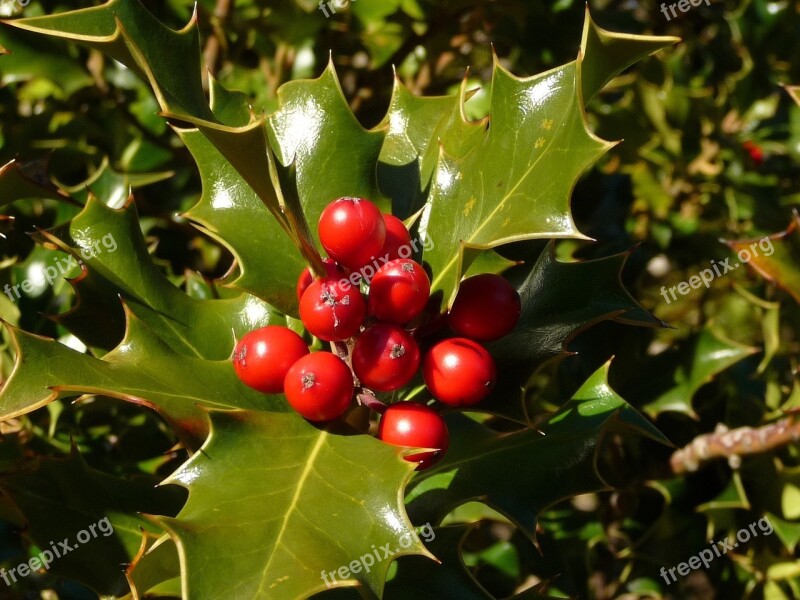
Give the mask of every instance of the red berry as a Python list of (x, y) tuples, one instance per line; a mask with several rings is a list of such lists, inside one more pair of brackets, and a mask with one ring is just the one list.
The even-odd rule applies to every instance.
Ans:
[(449, 434), (443, 418), (434, 410), (424, 405), (407, 402), (390, 405), (383, 415), (379, 424), (378, 437), (383, 441), (393, 445), (436, 449), (432, 451), (423, 452), (406, 456), (404, 460), (420, 463), (416, 470), (424, 470), (439, 460), (447, 449), (449, 444)]
[(380, 253), (380, 257), (390, 260), (402, 258), (410, 258), (413, 252), (410, 235), (406, 227), (400, 219), (390, 214), (383, 214), (386, 230), (386, 235), (384, 243)]
[(363, 332), (357, 337), (352, 354), (352, 363), (354, 372), (362, 384), (371, 389), (384, 392), (395, 390), (409, 382), (420, 365), (420, 354), (417, 343), (407, 331), (395, 325), (387, 323), (377, 323)]
[(331, 258), (351, 270), (358, 270), (379, 255), (385, 239), (386, 229), (383, 218), (378, 208), (370, 201), (362, 198), (344, 197), (331, 203), (322, 211), (318, 228), (320, 242)]
[(299, 309), (301, 319), (306, 328), (315, 336), (325, 341), (340, 341), (348, 339), (357, 333), (365, 317), (366, 306), (358, 288), (352, 286), (349, 282), (330, 278), (314, 280), (308, 287), (301, 298)]
[(239, 379), (248, 386), (264, 393), (277, 394), (283, 392), (283, 384), (286, 373), (295, 362), (309, 353), (308, 347), (301, 337), (293, 331), (283, 326), (267, 326), (247, 333), (237, 344), (232, 357), (234, 368)]
[(482, 274), (467, 278), (461, 284), (448, 317), (450, 326), (457, 334), (477, 340), (486, 341), (498, 339), (511, 331), (519, 320), (521, 309), (521, 303), (519, 295), (512, 285), (502, 277), (492, 274)]
[(312, 353), (295, 362), (286, 375), (284, 384), (285, 394), (290, 405), (303, 417), (312, 421), (326, 421), (334, 419), (343, 414), (350, 404), (354, 389), (352, 374), (349, 368), (343, 360), (329, 352), (320, 351)]
[(423, 362), (423, 374), (426, 385), (436, 399), (451, 406), (467, 406), (475, 404), (487, 396), (495, 384), (496, 372), (494, 362), (487, 350), (476, 342), (465, 338), (451, 338), (442, 341), (433, 346), (426, 355)]
[(747, 153), (750, 159), (756, 166), (760, 166), (763, 163), (764, 155), (763, 151), (761, 147), (751, 140), (747, 140), (741, 144), (743, 148)]
[(430, 292), (430, 283), (427, 275), (421, 265), (410, 259), (397, 259), (382, 266), (373, 277), (370, 285), (369, 298), (369, 305), (371, 313), (381, 320), (402, 324), (408, 322), (422, 312), (428, 300)]
[[(309, 267), (305, 267), (298, 278), (296, 288), (298, 303), (300, 300), (304, 292), (312, 282), (314, 278), (312, 276)], [(345, 277), (344, 271), (340, 269), (332, 259), (328, 258), (323, 259), (328, 278), (340, 278)]]

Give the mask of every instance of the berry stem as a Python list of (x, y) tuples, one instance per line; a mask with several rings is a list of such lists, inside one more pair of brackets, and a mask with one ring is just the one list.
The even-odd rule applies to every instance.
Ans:
[(361, 387), (358, 391), (356, 397), (359, 403), (380, 414), (383, 414), (388, 408), (382, 401), (377, 398), (371, 390)]
[(345, 361), (349, 363), (349, 350), (346, 342), (342, 341), (335, 341), (331, 343), (331, 347), (334, 353), (340, 358)]

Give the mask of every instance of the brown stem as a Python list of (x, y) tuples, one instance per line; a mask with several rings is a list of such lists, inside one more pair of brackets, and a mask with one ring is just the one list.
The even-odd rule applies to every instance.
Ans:
[(741, 456), (765, 452), (800, 440), (800, 422), (796, 422), (794, 417), (788, 417), (771, 424), (756, 428), (745, 427), (729, 430), (723, 425), (719, 425), (714, 433), (700, 435), (685, 447), (674, 452), (669, 460), (673, 474), (679, 474), (696, 471), (702, 463), (718, 458), (727, 458), (733, 468), (739, 467)]
[(221, 45), (221, 39), (224, 39), (224, 29), (225, 23), (230, 13), (232, 0), (217, 0), (214, 12), (214, 19), (212, 23), (214, 30), (214, 34), (209, 37), (204, 50), (204, 60), (206, 67), (202, 75), (204, 88), (208, 90), (208, 79), (209, 75), (215, 75), (217, 71)]
[(388, 407), (374, 395), (372, 391), (366, 388), (360, 388), (356, 396), (359, 403), (380, 414), (384, 413)]

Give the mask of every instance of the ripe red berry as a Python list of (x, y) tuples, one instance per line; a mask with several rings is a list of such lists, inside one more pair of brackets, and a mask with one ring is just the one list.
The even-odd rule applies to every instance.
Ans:
[(420, 365), (420, 354), (417, 343), (407, 331), (395, 325), (387, 323), (377, 323), (363, 332), (357, 337), (352, 354), (352, 363), (355, 374), (363, 385), (374, 390), (384, 392), (396, 390), (410, 381)]
[(365, 317), (366, 305), (358, 289), (347, 282), (332, 278), (314, 280), (308, 287), (300, 300), (299, 311), (301, 319), (307, 330), (317, 337), (325, 341), (340, 341), (348, 339), (357, 333)]
[(428, 300), (430, 292), (430, 283), (427, 275), (421, 265), (410, 259), (397, 259), (382, 266), (373, 277), (370, 285), (369, 298), (369, 306), (371, 313), (381, 320), (402, 324), (408, 322), (422, 312)]
[(496, 377), (496, 369), (492, 358), (486, 349), (476, 342), (465, 338), (451, 338), (442, 341), (433, 346), (425, 356), (423, 363), (423, 377), (428, 388), (436, 399), (451, 406), (467, 406), (475, 404), (484, 398), (493, 388)]
[[(296, 285), (296, 290), (298, 302), (299, 302), (303, 294), (313, 280), (309, 267), (305, 267), (301, 272)], [(329, 258), (324, 258), (323, 261), (326, 269), (327, 277), (340, 279), (345, 277), (345, 273), (336, 265), (335, 261)]]
[(451, 328), (459, 335), (482, 341), (488, 341), (498, 339), (511, 331), (519, 320), (521, 309), (521, 303), (519, 295), (512, 285), (502, 277), (492, 274), (482, 274), (467, 278), (461, 283), (448, 318)]
[(354, 389), (352, 374), (349, 368), (343, 360), (329, 352), (320, 351), (312, 353), (295, 362), (286, 374), (284, 383), (285, 395), (290, 405), (303, 417), (312, 421), (326, 421), (334, 419), (343, 414), (350, 404)]
[(385, 239), (386, 229), (383, 218), (378, 208), (371, 201), (361, 198), (346, 197), (337, 199), (325, 208), (320, 217), (318, 229), (320, 242), (331, 258), (351, 270), (358, 270), (379, 255)]
[(378, 437), (383, 441), (393, 445), (426, 448), (431, 448), (436, 450), (413, 454), (405, 457), (407, 461), (420, 463), (416, 470), (424, 470), (436, 462), (443, 456), (449, 445), (449, 434), (443, 418), (434, 410), (424, 405), (408, 402), (402, 402), (390, 406), (383, 415), (379, 424)]
[(277, 394), (283, 392), (283, 385), (285, 376), (290, 367), (298, 360), (309, 353), (308, 347), (301, 337), (293, 331), (283, 326), (267, 326), (247, 333), (237, 344), (232, 357), (234, 368), (239, 379), (248, 386), (264, 393)]
[(380, 257), (390, 260), (402, 258), (410, 258), (413, 252), (410, 234), (401, 220), (393, 215), (387, 214), (383, 214), (386, 230), (386, 235), (384, 243), (380, 253)]

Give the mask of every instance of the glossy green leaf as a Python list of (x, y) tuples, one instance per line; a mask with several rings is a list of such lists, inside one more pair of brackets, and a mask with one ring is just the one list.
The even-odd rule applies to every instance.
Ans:
[(179, 135), (197, 162), (203, 186), (203, 194), (199, 202), (183, 215), (228, 247), (237, 259), (238, 268), (223, 281), (233, 287), (245, 290), (260, 297), (281, 310), (295, 313), (297, 303), (294, 288), (299, 274), (306, 263), (286, 232), (265, 208), (262, 202), (233, 166), (226, 161), (210, 141), (198, 130), (178, 130)]
[(317, 79), (293, 81), (285, 84), (278, 91), (279, 108), (267, 121), (270, 141), (279, 163), (284, 167), (292, 167), (297, 193), (307, 221), (315, 233), (320, 214), (328, 203), (341, 196), (357, 196), (366, 197), (376, 202), (380, 201), (376, 178), (376, 167), (384, 137), (382, 131), (367, 131), (359, 123), (347, 105), (332, 64)]
[(137, 600), (146, 594), (181, 598), (180, 566), (177, 548), (171, 538), (165, 535), (158, 537), (145, 533), (142, 537), (142, 543), (136, 556), (134, 556), (127, 570), (129, 583), (132, 593), (123, 600)]
[(519, 322), (511, 333), (488, 346), (498, 368), (498, 384), (487, 398), (475, 408), (525, 423), (527, 419), (523, 407), (524, 387), (533, 368), (547, 359), (565, 353), (568, 342), (582, 331), (604, 320), (610, 320), (633, 325), (655, 327), (664, 325), (638, 304), (625, 289), (619, 277), (630, 254), (625, 253), (590, 261), (569, 263), (556, 261), (554, 244), (550, 244), (541, 254), (518, 289), (522, 305)]
[(14, 49), (10, 54), (6, 51), (0, 54), (9, 54), (3, 58), (0, 80), (5, 85), (16, 82), (25, 82), (37, 77), (46, 79), (56, 84), (65, 95), (71, 95), (82, 88), (93, 85), (93, 81), (86, 69), (55, 44), (38, 36), (2, 26), (0, 30), (0, 44)]
[[(523, 79), (517, 78), (495, 62), (492, 81), (488, 128), (479, 143), (461, 158), (448, 155), (446, 146), (441, 152), (432, 181), (430, 195), (422, 215), (420, 228), (436, 245), (424, 255), (433, 272), (432, 290), (443, 290), (444, 299), (449, 305), (460, 280), (469, 265), (465, 248), (486, 249), (510, 242), (536, 238), (583, 237), (574, 224), (569, 205), (571, 190), (579, 176), (613, 145), (597, 138), (588, 130), (584, 110), (584, 98), (579, 84), (582, 80), (590, 89), (590, 95), (606, 81), (638, 58), (674, 42), (675, 38), (623, 36), (596, 29), (587, 12), (583, 45), (578, 60), (539, 75)], [(592, 74), (583, 81), (583, 64)]]
[[(286, 318), (263, 301), (248, 294), (241, 294), (234, 298), (206, 300), (195, 300), (171, 284), (153, 263), (142, 235), (134, 204), (127, 204), (123, 209), (115, 210), (91, 198), (81, 213), (71, 220), (66, 241), (74, 253), (75, 260), (106, 281), (112, 293), (119, 295), (134, 313), (153, 330), (177, 353), (212, 360), (223, 360), (230, 357), (236, 340), (253, 329), (270, 324), (286, 324)], [(77, 312), (83, 312), (85, 321), (91, 319), (91, 315), (78, 304)], [(77, 318), (74, 310), (70, 315), (73, 321)]]
[(653, 397), (653, 392), (658, 395), (653, 400), (644, 405), (644, 410), (653, 417), (664, 411), (680, 412), (690, 416), (696, 416), (692, 404), (692, 397), (702, 386), (711, 381), (719, 373), (758, 351), (758, 349), (746, 346), (727, 339), (712, 328), (705, 328), (698, 334), (692, 337), (683, 344), (683, 350), (668, 352), (655, 358), (652, 362), (653, 370), (647, 373), (658, 373), (658, 377), (649, 376), (647, 384), (650, 391), (647, 397)]
[(163, 109), (177, 115), (214, 119), (202, 88), (200, 73), (200, 41), (195, 17), (180, 31), (171, 30), (158, 20), (137, 0), (110, 0), (103, 5), (51, 15), (4, 21), (10, 25), (21, 29), (77, 42), (102, 51), (123, 64), (138, 71), (148, 79)]
[[(379, 557), (368, 573), (359, 568), (356, 574), (328, 577), (328, 583), (333, 587), (361, 584), (380, 596), (391, 560), (407, 554), (430, 555), (414, 536), (402, 502), (402, 490), (414, 466), (400, 457), (401, 450), (364, 435), (345, 435), (314, 427), (294, 413), (211, 412), (212, 432), (202, 451), (197, 453), (167, 481), (185, 486), (189, 491), (188, 503), (175, 519), (162, 519), (178, 545), (182, 565), (184, 597), (215, 598), (242, 597), (255, 599), (282, 598), (288, 600), (304, 598), (327, 587), (321, 572), (332, 572), (376, 551)], [(394, 555), (386, 557), (379, 548), (383, 546)]]
[(558, 500), (587, 492), (608, 489), (608, 485), (596, 470), (596, 454), (610, 428), (622, 426), (662, 442), (667, 441), (656, 429), (610, 388), (607, 381), (608, 363), (591, 376), (568, 402), (541, 427), (542, 433), (530, 428), (503, 436), (461, 415), (453, 415), (448, 420), (451, 436), (450, 448), (443, 461), (421, 473), (412, 481), (407, 498), (410, 513), (415, 521), (437, 523), (456, 506), (466, 501), (478, 499), (505, 515), (532, 538), (539, 511)]
[(100, 359), (80, 353), (50, 339), (44, 338), (7, 326), (14, 338), (17, 360), (12, 374), (0, 392), (0, 420), (24, 414), (45, 405), (58, 397), (73, 396), (83, 393), (100, 394), (148, 406), (158, 411), (176, 430), (190, 447), (196, 447), (204, 439), (207, 429), (204, 407), (239, 408), (279, 411), (289, 410), (283, 397), (265, 395), (249, 388), (239, 381), (229, 361), (213, 361), (177, 354), (150, 328), (127, 309), (127, 328), (125, 338), (118, 347)]
[(423, 207), (442, 146), (453, 156), (462, 156), (477, 143), (485, 129), (485, 122), (467, 122), (462, 114), (462, 105), (465, 100), (459, 95), (428, 97), (415, 96), (396, 77), (391, 100), (387, 113), (377, 129), (385, 130), (385, 138), (380, 154), (377, 172), (380, 190), (392, 199), (392, 212), (399, 217), (405, 219)]
[(623, 253), (600, 259), (571, 263), (560, 262), (555, 258), (554, 245), (550, 244), (542, 253), (519, 289), (522, 311), (518, 324), (510, 334), (489, 347), (498, 363), (508, 367), (530, 365), (564, 352), (569, 341), (581, 331), (603, 320), (612, 320), (628, 324), (652, 327), (663, 326), (661, 322), (639, 305), (622, 284), (620, 275), (631, 252)]
[(122, 208), (128, 202), (132, 189), (165, 180), (173, 176), (174, 172), (132, 173), (120, 172), (113, 169), (110, 165), (108, 159), (105, 157), (98, 169), (85, 181), (76, 187), (62, 186), (74, 199), (86, 204), (90, 193), (111, 208)]

